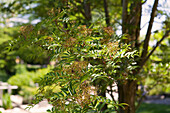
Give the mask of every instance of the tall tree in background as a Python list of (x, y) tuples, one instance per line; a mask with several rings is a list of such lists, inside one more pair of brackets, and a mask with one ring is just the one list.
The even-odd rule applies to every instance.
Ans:
[[(131, 0), (133, 1), (127, 0), (123, 0), (122, 11), (122, 34), (127, 34), (127, 39), (124, 40), (124, 43), (131, 44), (131, 46), (133, 50), (137, 49), (139, 52), (140, 53), (141, 51), (141, 56), (137, 57), (136, 59), (138, 68), (133, 71), (133, 76), (138, 76), (139, 73), (142, 68), (146, 62), (153, 53), (155, 50), (163, 40), (164, 39), (169, 36), (170, 29), (165, 29), (165, 33), (163, 37), (159, 40), (150, 52), (148, 51), (149, 43), (151, 35), (151, 31), (153, 26), (154, 19), (156, 15), (157, 11), (158, 3), (159, 0), (155, 0), (153, 5), (149, 23), (146, 35), (143, 43), (142, 44), (143, 46), (140, 52), (139, 48), (141, 42), (139, 42), (140, 32), (140, 26), (142, 11), (142, 4), (144, 4), (145, 3), (141, 1), (143, 0)], [(129, 108), (124, 110), (120, 108), (120, 113), (135, 113), (135, 103), (137, 80), (133, 80), (129, 79), (122, 84), (123, 83), (118, 83), (119, 100), (120, 104), (122, 102), (128, 103), (129, 107), (127, 107)]]
[(110, 26), (110, 18), (108, 9), (108, 5), (107, 0), (104, 0), (104, 7), (105, 15), (105, 19), (107, 26)]
[[(124, 75), (125, 76), (132, 74), (133, 77), (137, 78), (139, 77), (137, 77), (140, 72), (140, 71), (150, 57), (163, 40), (169, 36), (169, 31), (170, 33), (169, 27), (167, 22), (166, 25), (165, 25), (167, 29), (165, 29), (164, 34), (162, 37), (156, 44), (151, 51), (148, 51), (149, 43), (151, 35), (151, 31), (153, 26), (154, 19), (158, 10), (157, 9), (159, 0), (155, 0), (154, 2), (150, 16), (150, 19), (146, 35), (144, 41), (145, 42), (139, 42), (141, 26), (142, 6), (146, 1), (138, 0), (122, 0), (122, 34), (127, 36), (127, 39), (124, 39), (123, 42), (131, 45), (132, 50), (138, 50), (139, 53), (141, 53), (139, 57), (136, 57), (137, 67), (139, 68), (134, 69), (132, 73), (129, 71), (125, 72)], [(118, 81), (118, 85), (119, 103), (126, 103), (130, 106), (125, 109), (125, 110), (121, 108), (119, 112), (122, 113), (135, 113), (136, 108), (135, 107), (137, 83), (138, 80), (134, 79), (126, 79), (122, 84), (122, 81)], [(108, 27), (110, 24), (110, 19), (108, 11), (107, 1), (105, 0), (104, 1), (104, 8), (106, 23)], [(140, 46), (143, 45), (142, 49), (140, 51)]]
[[(123, 0), (122, 7), (122, 34), (126, 34), (127, 35), (127, 39), (124, 40), (124, 43), (131, 44), (132, 49), (138, 49), (139, 51), (139, 47), (140, 25), (141, 16), (142, 6), (141, 0), (137, 0), (137, 1), (134, 0), (130, 2), (129, 0)], [(135, 101), (136, 91), (137, 81), (132, 79), (133, 80), (129, 79), (123, 83), (119, 82), (118, 85), (119, 102), (121, 103), (123, 102), (128, 103), (129, 107), (128, 108), (124, 110), (120, 108), (120, 112), (123, 113), (135, 113)], [(137, 76), (137, 72), (139, 71), (135, 70), (133, 72), (133, 76)], [(139, 59), (140, 58), (136, 58), (137, 63)], [(129, 72), (125, 73), (128, 74), (129, 74)], [(129, 5), (130, 3), (130, 7), (128, 7)], [(127, 10), (130, 9), (130, 11)], [(138, 62), (137, 66), (139, 64)]]

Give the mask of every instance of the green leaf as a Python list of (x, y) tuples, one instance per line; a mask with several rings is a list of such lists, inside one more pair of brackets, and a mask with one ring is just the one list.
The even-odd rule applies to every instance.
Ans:
[(71, 96), (73, 95), (73, 93), (70, 89), (69, 87), (68, 90)]
[(88, 75), (85, 75), (81, 77), (80, 80), (81, 83), (90, 78), (89, 77)]
[(51, 110), (49, 109), (46, 111), (51, 113)]
[(100, 103), (99, 103), (97, 107), (98, 111), (102, 111), (101, 110), (104, 106), (106, 103), (104, 102)]
[(58, 93), (54, 93), (55, 96), (57, 96), (57, 98), (60, 98), (60, 95)]
[(71, 90), (73, 90), (72, 83), (70, 80), (70, 86), (69, 86)]
[(67, 94), (68, 90), (67, 88), (61, 88), (61, 91), (67, 96), (68, 96), (68, 92)]
[(62, 96), (63, 98), (64, 96), (65, 95), (61, 92), (57, 93)]

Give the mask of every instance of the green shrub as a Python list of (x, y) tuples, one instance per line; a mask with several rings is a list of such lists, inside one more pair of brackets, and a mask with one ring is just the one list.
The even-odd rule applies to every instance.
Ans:
[(4, 70), (0, 70), (0, 81), (5, 81), (3, 82), (7, 81), (8, 77), (8, 76)]
[(21, 86), (21, 91), (20, 89), (19, 93), (23, 98), (23, 103), (31, 103), (32, 99), (33, 99), (33, 95), (35, 95), (38, 88), (36, 87), (23, 86), (22, 88)]
[[(88, 27), (84, 25), (74, 25), (70, 22), (66, 31), (68, 31), (68, 35), (66, 32), (61, 32), (60, 29), (64, 29), (60, 24), (61, 17), (64, 15), (64, 11), (57, 17), (55, 17), (58, 25), (53, 26), (54, 32), (48, 36), (43, 36), (40, 38), (40, 42), (44, 42), (41, 40), (45, 39), (44, 43), (46, 43), (41, 45), (47, 45), (46, 49), (50, 50), (54, 59), (58, 61), (55, 68), (50, 72), (45, 75), (39, 82), (40, 88), (35, 96), (34, 105), (38, 103), (44, 99), (47, 99), (49, 103), (53, 105), (52, 109), (47, 111), (53, 113), (94, 113), (92, 112), (101, 113), (105, 113), (110, 112), (117, 111), (118, 107), (124, 107), (128, 105), (124, 103), (118, 103), (114, 101), (107, 99), (103, 96), (103, 97), (98, 95), (106, 90), (107, 86), (112, 85), (115, 80), (136, 79), (130, 75), (124, 73), (131, 73), (136, 68), (134, 58), (137, 54), (136, 51), (131, 51), (129, 45), (121, 44), (120, 37), (113, 35), (113, 31), (111, 28), (99, 27), (96, 26), (92, 27)], [(60, 91), (53, 90), (60, 85)], [(48, 25), (49, 25), (50, 21), (53, 22), (53, 19), (50, 18)], [(104, 107), (108, 105), (112, 105), (106, 109)], [(92, 90), (91, 86), (94, 86), (95, 91)], [(116, 73), (120, 73), (119, 77)], [(92, 91), (95, 94), (91, 94)], [(117, 65), (120, 63), (121, 65)]]
[(26, 70), (26, 66), (22, 65), (24, 66), (19, 65), (21, 66), (18, 66), (19, 70), (17, 74), (8, 79), (8, 83), (12, 85), (16, 85), (20, 88), (18, 89), (22, 89), (19, 92), (20, 95), (24, 97), (24, 102), (26, 103), (30, 103), (30, 101), (33, 97), (33, 96), (35, 93), (37, 89), (37, 88), (35, 84), (39, 81), (40, 77), (44, 77), (42, 76), (49, 72), (51, 68), (50, 67), (49, 65), (47, 68), (39, 69), (36, 71), (28, 71)]
[(37, 83), (40, 77), (44, 77), (42, 76), (49, 72), (50, 68), (49, 65), (47, 68), (39, 69), (38, 70), (34, 72), (35, 71), (31, 71), (31, 72), (26, 70), (26, 66), (22, 66), (21, 69), (26, 71), (18, 71), (20, 72), (10, 78), (9, 80), (8, 78), (8, 83), (12, 85), (16, 85), (20, 87), (24, 86), (35, 87), (35, 83)]
[(12, 107), (12, 102), (10, 98), (10, 95), (8, 94), (4, 94), (3, 96), (2, 103), (2, 107), (5, 109), (11, 109)]
[[(144, 78), (145, 82), (145, 84), (143, 85), (147, 86), (147, 90), (149, 93), (149, 95), (157, 95), (165, 93), (170, 93), (170, 87), (169, 89), (170, 83), (170, 71), (169, 73), (170, 68), (170, 64), (168, 63), (164, 64), (160, 63), (157, 64), (151, 63), (150, 64), (148, 63), (147, 67), (144, 68), (145, 75), (146, 73), (147, 75), (147, 79), (146, 77)], [(149, 66), (150, 68), (149, 70), (148, 68)]]

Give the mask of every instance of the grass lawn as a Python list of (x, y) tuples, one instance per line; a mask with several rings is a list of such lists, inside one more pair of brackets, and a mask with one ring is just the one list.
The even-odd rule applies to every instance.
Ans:
[(141, 104), (141, 105), (137, 111), (136, 113), (170, 113), (170, 105), (155, 104), (148, 104), (145, 103)]

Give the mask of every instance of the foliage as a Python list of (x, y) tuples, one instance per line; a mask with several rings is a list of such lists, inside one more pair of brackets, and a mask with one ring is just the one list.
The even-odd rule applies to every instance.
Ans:
[(12, 106), (12, 102), (10, 98), (10, 94), (7, 94), (7, 93), (3, 95), (2, 100), (2, 107), (5, 109), (12, 109), (13, 107)]
[[(138, 56), (137, 55), (136, 51), (132, 51), (128, 45), (122, 45), (121, 42), (120, 37), (114, 35), (114, 32), (111, 27), (97, 27), (94, 25), (90, 27), (83, 25), (79, 25), (71, 20), (67, 19), (67, 28), (62, 27), (63, 22), (62, 19), (66, 12), (64, 9), (58, 16), (51, 17), (43, 22), (36, 26), (28, 27), (31, 28), (23, 31), (23, 32), (31, 35), (24, 35), (27, 37), (21, 37), (11, 44), (18, 47), (22, 46), (26, 46), (30, 44), (37, 44), (41, 47), (50, 51), (53, 57), (51, 58), (58, 61), (54, 70), (42, 77), (39, 83), (40, 86), (38, 92), (35, 97), (35, 104), (39, 102), (44, 98), (48, 100), (54, 107), (50, 112), (83, 112), (81, 113), (90, 112), (97, 112), (101, 111), (105, 104), (110, 104), (114, 106), (109, 108), (102, 112), (109, 112), (117, 110), (119, 105), (123, 107), (128, 104), (122, 103), (119, 104), (114, 101), (109, 100), (101, 96), (97, 96), (97, 93), (102, 93), (103, 89), (107, 89), (105, 88), (117, 80), (136, 79), (128, 73), (133, 73), (131, 72), (135, 67), (134, 56)], [(44, 34), (38, 34), (38, 32), (41, 28), (42, 25), (46, 26), (46, 29), (50, 29)], [(91, 86), (96, 86), (94, 93), (95, 94), (91, 94), (92, 91)], [(60, 86), (60, 91), (56, 92), (53, 88)], [(120, 75), (115, 74), (120, 72)]]
[(149, 62), (146, 68), (144, 68), (145, 72), (146, 74), (147, 72), (147, 78), (145, 78), (144, 86), (145, 84), (147, 88), (146, 89), (149, 93), (151, 95), (158, 94), (169, 93), (170, 73), (170, 64), (168, 63), (165, 64), (159, 63), (158, 64), (152, 63), (149, 65)]
[[(20, 17), (24, 18), (25, 14), (28, 18), (29, 23), (34, 23), (35, 20), (42, 21), (43, 19), (47, 19), (49, 15), (47, 14), (52, 14), (52, 13), (56, 15), (62, 11), (62, 9), (69, 9), (70, 11), (70, 13), (68, 14), (70, 18), (80, 23), (80, 24), (84, 24), (88, 23), (88, 22), (84, 9), (84, 5), (87, 3), (82, 0), (64, 0), (66, 1), (60, 0), (56, 0), (58, 1), (52, 0), (48, 1), (38, 0), (22, 0), (24, 1), (18, 0), (12, 0), (14, 1), (6, 2), (8, 1), (3, 1), (1, 4), (1, 12), (2, 12), (9, 16), (3, 18)], [(111, 24), (113, 28), (115, 31), (118, 30), (118, 26), (120, 25), (121, 14), (122, 8), (120, 7), (121, 5), (121, 1), (119, 0), (107, 0), (111, 16), (113, 19), (111, 20), (112, 24)], [(90, 0), (91, 2), (91, 11), (94, 16), (92, 18), (92, 22), (97, 22), (97, 20), (99, 24), (105, 24), (104, 20), (103, 22), (104, 14), (103, 1)], [(14, 24), (15, 25), (21, 25), (22, 22), (18, 22), (12, 21)], [(98, 18), (102, 19), (102, 21), (99, 21)]]
[(1, 70), (0, 73), (0, 81), (4, 81), (3, 82), (7, 81), (8, 78), (6, 72), (3, 70)]
[[(143, 69), (142, 74), (147, 76), (144, 76), (146, 77), (142, 79), (145, 80), (141, 83), (144, 85), (145, 85), (147, 93), (150, 95), (155, 95), (167, 93), (170, 93), (169, 87), (170, 79), (170, 74), (169, 72), (170, 68), (169, 59), (170, 61), (169, 54), (169, 38), (168, 38), (164, 40), (157, 49), (154, 54), (152, 54), (149, 61), (148, 61)], [(162, 35), (163, 35), (163, 31), (160, 31), (156, 33), (152, 36), (152, 41), (157, 40), (159, 40)]]
[[(169, 56), (170, 52), (169, 54), (170, 48), (170, 36), (168, 37), (162, 41), (162, 42), (155, 52), (151, 57), (150, 60), (151, 60), (155, 63), (161, 63), (166, 64), (170, 62), (170, 54)], [(160, 31), (156, 33), (152, 36), (152, 41), (159, 40), (160, 40), (160, 37), (163, 36), (164, 32), (162, 31)]]
[(12, 85), (17, 85), (20, 89), (19, 94), (24, 97), (24, 101), (27, 102), (29, 102), (30, 103), (33, 96), (34, 94), (35, 96), (37, 88), (36, 84), (38, 81), (40, 77), (44, 77), (42, 76), (50, 71), (50, 67), (49, 66), (46, 68), (42, 69), (38, 69), (38, 70), (34, 72), (35, 71), (31, 71), (31, 72), (27, 70), (25, 65), (18, 65), (16, 66), (20, 69), (17, 70), (23, 70), (21, 71), (16, 71), (20, 73), (15, 73), (17, 74), (13, 76), (8, 79), (8, 83)]
[[(14, 49), (11, 51), (9, 51), (9, 42), (16, 39), (20, 33), (19, 30), (18, 32), (19, 27), (11, 27), (13, 28), (7, 27), (3, 27), (5, 28), (0, 28), (0, 62), (0, 69), (1, 71), (0, 76), (3, 76), (2, 80), (7, 80), (8, 78), (18, 72), (15, 72), (19, 70), (15, 69), (16, 63), (15, 61), (17, 57), (18, 57), (24, 61), (24, 62), (34, 64), (47, 64), (49, 63), (47, 51), (41, 51), (43, 50), (39, 47), (35, 46), (29, 46), (24, 48), (20, 47), (21, 48)], [(30, 56), (33, 55), (35, 56)], [(5, 78), (7, 79), (4, 79)]]
[(7, 78), (8, 78), (15, 73), (15, 68), (14, 70), (15, 64), (15, 57), (16, 59), (15, 51), (13, 51), (9, 52), (8, 48), (9, 44), (8, 41), (13, 39), (14, 37), (15, 39), (18, 34), (17, 31), (18, 28), (16, 27), (14, 28), (0, 28), (0, 54), (1, 52), (0, 57), (0, 67), (1, 71), (6, 72), (3, 74), (7, 76), (3, 76)]

